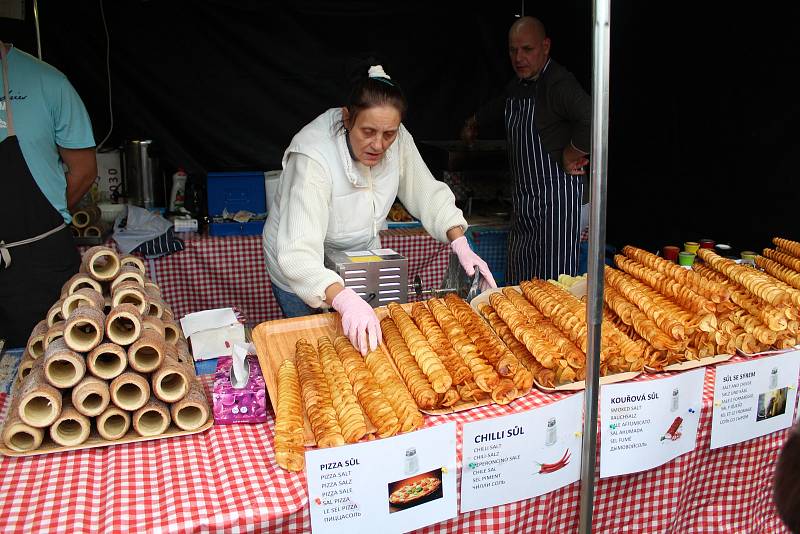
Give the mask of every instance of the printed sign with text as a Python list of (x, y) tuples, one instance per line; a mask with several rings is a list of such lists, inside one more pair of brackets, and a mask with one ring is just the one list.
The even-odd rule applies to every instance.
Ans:
[(584, 394), (580, 392), (565, 399), (540, 408), (521, 413), (464, 424), (461, 493), (461, 512), (476, 510), (513, 502), (544, 494), (579, 480), (583, 405)]
[(789, 427), (793, 421), (798, 379), (800, 372), (800, 351), (795, 350), (786, 353), (744, 362), (717, 366), (716, 373), (711, 441), (711, 448), (713, 449), (745, 441)]
[(695, 448), (698, 424), (701, 411), (705, 369), (698, 369), (666, 378), (632, 383), (607, 384), (601, 387), (600, 399), (601, 439), (600, 472), (602, 478), (643, 471), (659, 466)]
[(312, 530), (316, 533), (397, 533), (409, 531), (454, 517), (457, 513), (456, 476), (456, 423), (447, 423), (442, 425), (384, 439), (333, 448), (311, 450), (306, 453), (307, 480), (310, 503)]

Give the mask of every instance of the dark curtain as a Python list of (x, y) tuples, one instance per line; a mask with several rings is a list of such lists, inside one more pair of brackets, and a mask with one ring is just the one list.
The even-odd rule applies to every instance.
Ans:
[[(354, 58), (368, 54), (382, 56), (387, 70), (402, 85), (411, 103), (406, 124), (417, 140), (456, 139), (462, 120), (513, 76), (506, 52), (506, 31), (523, 2), (501, 1), (475, 5), (452, 1), (432, 2), (303, 1), (277, 2), (202, 0), (105, 0), (104, 6), (111, 43), (110, 63), (114, 122), (111, 145), (130, 138), (154, 138), (167, 165), (182, 166), (192, 173), (226, 170), (267, 170), (279, 168), (282, 153), (294, 133), (323, 110), (343, 103), (348, 89), (348, 69)], [(707, 237), (742, 248), (760, 249), (775, 234), (800, 239), (795, 213), (800, 197), (795, 183), (800, 152), (800, 107), (794, 73), (800, 63), (800, 25), (796, 3), (725, 4), (714, 2), (613, 2), (611, 62), (608, 189), (608, 241), (615, 245), (633, 244), (650, 249)], [(99, 1), (39, 0), (44, 59), (66, 73), (89, 107), (98, 143), (109, 129), (104, 33)], [(541, 16), (553, 41), (552, 56), (565, 64), (590, 91), (592, 46), (590, 1), (525, 2), (527, 13)], [(10, 40), (34, 54), (33, 24), (0, 19), (0, 39)]]

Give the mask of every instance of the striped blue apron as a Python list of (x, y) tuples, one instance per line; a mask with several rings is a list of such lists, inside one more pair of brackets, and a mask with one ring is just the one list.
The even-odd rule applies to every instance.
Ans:
[(583, 184), (580, 176), (565, 174), (560, 163), (553, 160), (543, 146), (534, 121), (535, 97), (508, 97), (506, 101), (505, 118), (512, 186), (513, 218), (509, 235), (506, 278), (506, 285), (517, 285), (521, 280), (557, 278), (559, 274), (577, 275), (580, 232), (580, 215)]

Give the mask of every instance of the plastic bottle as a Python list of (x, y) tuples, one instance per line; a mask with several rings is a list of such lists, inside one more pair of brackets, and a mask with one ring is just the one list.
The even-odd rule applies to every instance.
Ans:
[(187, 177), (187, 173), (181, 168), (180, 168), (172, 175), (172, 187), (170, 197), (170, 204), (169, 208), (171, 212), (183, 211), (185, 200), (185, 188)]

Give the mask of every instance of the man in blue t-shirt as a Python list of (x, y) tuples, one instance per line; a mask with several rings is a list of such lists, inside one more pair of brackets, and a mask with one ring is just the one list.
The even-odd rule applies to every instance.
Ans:
[(65, 76), (55, 68), (19, 50), (0, 42), (3, 64), (0, 98), (0, 336), (12, 347), (24, 345), (35, 324), (44, 318), (49, 308), (59, 299), (61, 285), (78, 270), (79, 257), (67, 225), (70, 221), (69, 207), (74, 207), (90, 187), (97, 175), (96, 159), (91, 124), (83, 103)]

